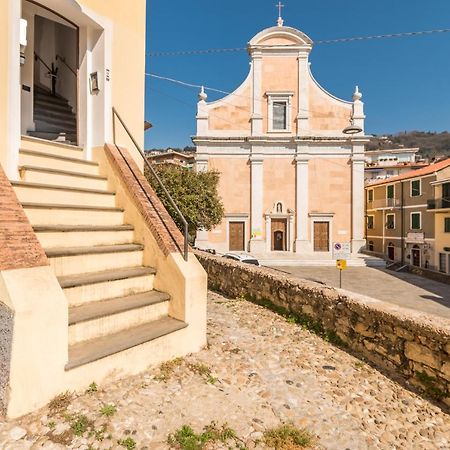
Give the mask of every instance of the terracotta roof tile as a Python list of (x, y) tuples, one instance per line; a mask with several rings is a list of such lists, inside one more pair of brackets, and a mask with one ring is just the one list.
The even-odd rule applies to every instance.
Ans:
[(368, 186), (376, 186), (384, 184), (396, 182), (407, 179), (414, 178), (431, 174), (438, 171), (446, 168), (450, 166), (450, 157), (444, 160), (427, 166), (419, 169), (410, 171), (406, 173), (379, 181), (373, 183), (369, 183)]

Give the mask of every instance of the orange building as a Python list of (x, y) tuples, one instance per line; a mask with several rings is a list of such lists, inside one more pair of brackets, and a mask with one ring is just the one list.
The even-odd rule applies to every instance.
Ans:
[(197, 132), (193, 140), (197, 148), (196, 159), (196, 170), (216, 170), (221, 173), (220, 190), (226, 213), (223, 222), (211, 232), (198, 232), (196, 245), (201, 248), (213, 248), (220, 252), (231, 251), (248, 251), (260, 256), (301, 258), (305, 256), (320, 259), (331, 259), (332, 242), (352, 242), (352, 253), (357, 253), (364, 245), (364, 151), (366, 142), (362, 96), (357, 87), (352, 102), (336, 98), (321, 87), (313, 77), (308, 59), (313, 46), (312, 40), (301, 31), (285, 26), (280, 19), (277, 26), (260, 31), (248, 44), (251, 66), (248, 76), (238, 89), (223, 99), (208, 103), (203, 88), (198, 103)]

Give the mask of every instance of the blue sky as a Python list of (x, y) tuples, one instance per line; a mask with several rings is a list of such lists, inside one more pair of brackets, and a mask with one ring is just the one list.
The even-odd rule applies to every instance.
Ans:
[[(441, 131), (450, 130), (450, 32), (429, 36), (321, 45), (316, 45), (311, 54), (312, 70), (319, 83), (336, 96), (350, 100), (355, 86), (359, 84), (365, 104), (367, 133), (375, 134), (392, 133), (408, 130)], [(147, 0), (147, 52), (243, 47), (260, 30), (275, 25), (277, 17), (276, 0)], [(311, 3), (304, 0), (283, 0), (285, 7), (283, 13), (285, 24), (302, 30), (314, 40), (436, 29), (450, 28), (450, 0), (382, 0), (372, 1), (350, 0), (317, 0)], [(146, 77), (146, 118), (155, 126), (146, 133), (146, 147), (182, 147), (192, 144), (190, 138), (195, 132), (197, 90)], [(249, 58), (246, 52), (191, 56), (146, 57), (147, 72), (230, 91), (234, 90), (247, 75)], [(208, 93), (210, 101), (221, 95)]]

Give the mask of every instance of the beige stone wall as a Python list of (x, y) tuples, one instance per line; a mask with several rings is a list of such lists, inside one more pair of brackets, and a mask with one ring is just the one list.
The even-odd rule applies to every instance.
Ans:
[(314, 158), (309, 161), (309, 201), (311, 213), (334, 213), (333, 220), (333, 228), (332, 241), (350, 241), (351, 237), (351, 162), (346, 158), (326, 159), (328, 158)]
[(339, 131), (339, 132), (349, 125), (349, 121), (352, 112), (351, 105), (346, 105), (339, 101), (333, 99), (327, 94), (312, 80), (310, 80), (309, 84), (310, 100), (309, 98), (310, 120), (310, 126), (312, 130)]
[(295, 210), (296, 206), (295, 201), (295, 185), (296, 167), (291, 158), (281, 158), (277, 159), (266, 159), (263, 164), (264, 176), (263, 174), (264, 184), (264, 196), (263, 211), (269, 211), (273, 210), (275, 203), (279, 201), (283, 202), (285, 209), (291, 208), (290, 209)]
[(227, 130), (246, 131), (250, 132), (251, 128), (250, 117), (252, 108), (251, 103), (251, 87), (249, 83), (245, 88), (241, 90), (238, 94), (228, 97), (210, 109), (209, 116), (209, 128), (212, 130)]
[[(292, 97), (292, 111), (290, 128), (295, 135), (296, 130), (296, 120), (298, 108), (298, 63), (296, 58), (290, 57), (281, 57), (264, 57), (262, 63), (262, 91), (263, 95), (267, 92), (281, 92), (286, 91), (295, 93)], [(267, 134), (268, 128), (268, 100), (265, 96), (262, 98), (263, 132)]]
[(450, 325), (446, 320), (400, 307), (346, 291), (322, 286), (316, 283), (291, 277), (265, 268), (259, 268), (212, 256), (202, 252), (197, 252), (197, 257), (208, 274), (209, 287), (231, 297), (238, 297), (242, 296), (255, 301), (269, 301), (273, 304), (299, 316), (341, 340), (352, 351), (356, 352), (395, 377), (401, 375), (411, 386), (416, 386), (427, 394), (433, 396), (444, 405), (450, 406)]

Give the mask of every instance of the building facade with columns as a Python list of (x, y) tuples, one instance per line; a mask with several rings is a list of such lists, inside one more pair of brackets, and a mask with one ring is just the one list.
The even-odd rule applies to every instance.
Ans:
[(199, 97), (196, 134), (193, 138), (196, 148), (196, 170), (215, 170), (221, 173), (219, 192), (225, 205), (225, 217), (221, 224), (211, 231), (198, 232), (196, 244), (199, 248), (213, 248), (219, 252), (248, 251), (263, 258), (268, 255), (286, 254), (318, 258), (331, 259), (333, 242), (352, 242), (352, 252), (357, 253), (364, 245), (364, 151), (367, 138), (364, 133), (364, 118), (362, 96), (357, 87), (351, 102), (338, 99), (320, 86), (310, 71), (309, 55), (313, 46), (312, 40), (301, 31), (284, 25), (280, 19), (278, 25), (261, 31), (248, 43), (248, 51), (251, 59), (250, 72), (240, 87), (228, 96), (210, 103), (203, 89)]

